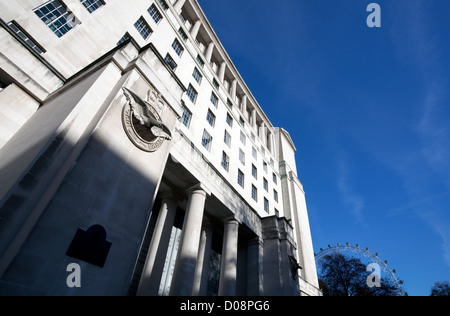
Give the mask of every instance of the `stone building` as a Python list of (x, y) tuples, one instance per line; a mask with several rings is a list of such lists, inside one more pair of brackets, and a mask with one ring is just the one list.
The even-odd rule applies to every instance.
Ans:
[(212, 295), (273, 296), (320, 295), (304, 191), (297, 175), (294, 144), (287, 130), (274, 127), (239, 74), (196, 0), (49, 0), (0, 1), (0, 295)]

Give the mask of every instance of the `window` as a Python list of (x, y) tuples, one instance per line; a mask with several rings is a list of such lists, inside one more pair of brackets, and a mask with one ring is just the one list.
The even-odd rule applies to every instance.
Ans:
[(269, 213), (269, 202), (265, 197), (264, 199), (264, 211), (268, 213)]
[(202, 80), (202, 75), (198, 69), (196, 68), (194, 68), (193, 76), (197, 83), (200, 85)]
[(228, 98), (227, 100), (227, 105), (231, 110), (233, 107), (233, 105), (232, 100), (231, 102)]
[(263, 178), (263, 186), (266, 192), (268, 192), (268, 183), (267, 179)]
[(252, 175), (256, 180), (257, 178), (257, 169), (255, 165), (252, 165)]
[(239, 153), (239, 160), (244, 166), (245, 164), (245, 154), (240, 148)]
[(246, 145), (246, 137), (245, 135), (241, 130), (240, 135), (240, 140), (243, 145)]
[(237, 181), (239, 185), (243, 188), (244, 188), (244, 186), (245, 182), (244, 184), (245, 178), (244, 173), (240, 170), (238, 170), (238, 181)]
[(202, 138), (202, 143), (203, 147), (207, 149), (209, 151), (211, 150), (212, 136), (205, 130), (204, 130)]
[(192, 86), (193, 85), (189, 85), (187, 92), (186, 92), (188, 97), (192, 102), (193, 103), (195, 104), (197, 97), (198, 93), (197, 92)]
[(178, 40), (179, 39), (175, 39), (172, 45), (172, 47), (176, 53), (177, 55), (181, 57), (182, 53), (183, 53), (184, 49), (181, 44)]
[(177, 66), (177, 64), (170, 55), (171, 54), (167, 54), (165, 58), (165, 61), (170, 68), (174, 71), (176, 70)]
[(152, 4), (150, 8), (148, 10), (149, 13), (157, 25), (162, 19), (162, 15), (159, 11), (155, 5), (156, 4)]
[(164, 11), (166, 11), (169, 7), (166, 2), (165, 0), (157, 0), (159, 4), (160, 4)]
[(39, 54), (42, 54), (46, 51), (38, 45), (32, 38), (31, 40), (31, 36), (27, 33), (17, 24), (13, 21), (9, 23), (8, 22), (8, 26), (20, 37), (24, 40), (26, 44)]
[(231, 147), (231, 135), (227, 132), (229, 131), (225, 130), (224, 139), (224, 143), (229, 147)]
[(80, 0), (81, 2), (88, 11), (90, 13), (94, 12), (96, 10), (102, 6), (104, 5), (103, 1), (99, 0)]
[(227, 112), (226, 122), (231, 128), (233, 125), (233, 120), (232, 116), (228, 113)]
[(228, 155), (224, 152), (223, 153), (222, 158), (222, 162), (221, 164), (223, 168), (227, 171), (229, 171), (230, 160)]
[(125, 42), (126, 41), (131, 38), (130, 34), (128, 32), (118, 41), (117, 46), (118, 46)]
[(277, 176), (274, 172), (273, 174), (273, 181), (276, 185), (277, 183)]
[(265, 172), (266, 174), (268, 170), (268, 166), (266, 162), (263, 162), (263, 169)]
[(180, 27), (178, 31), (179, 36), (180, 35), (184, 42), (186, 42), (188, 38), (187, 34), (184, 31), (181, 27)]
[(62, 6), (60, 2), (56, 0), (52, 0), (40, 6), (34, 10), (35, 14), (59, 37), (63, 36), (77, 25), (79, 22), (74, 15), (68, 12), (66, 8)]
[(213, 79), (213, 85), (216, 90), (220, 89), (219, 88), (219, 83), (215, 80), (217, 79)]
[(218, 106), (218, 102), (219, 100), (217, 96), (213, 93), (212, 92), (210, 100), (213, 105), (217, 108)]
[(182, 116), (180, 120), (185, 126), (189, 128), (192, 117), (192, 113), (185, 107), (184, 106), (184, 111)]
[(253, 184), (252, 187), (252, 199), (257, 202), (257, 189)]
[(148, 39), (148, 38), (152, 33), (152, 31), (150, 27), (144, 18), (141, 16), (137, 22), (134, 25), (138, 32), (140, 33), (144, 40)]
[(274, 210), (276, 217), (279, 217), (280, 215), (278, 209), (274, 209)]
[(255, 147), (252, 147), (252, 155), (255, 160), (257, 160), (257, 151)]
[(196, 60), (198, 64), (199, 64), (202, 69), (203, 69), (205, 63), (204, 62), (200, 56), (201, 55), (197, 55)]
[(278, 193), (275, 189), (274, 191), (273, 189), (274, 197), (275, 202), (279, 203), (278, 202)]
[(239, 119), (239, 123), (242, 125), (240, 126), (244, 126), (244, 122), (245, 123), (243, 118), (240, 116)]
[(209, 110), (208, 111), (206, 119), (210, 125), (210, 126), (214, 127), (215, 126), (216, 116), (211, 112), (213, 111)]

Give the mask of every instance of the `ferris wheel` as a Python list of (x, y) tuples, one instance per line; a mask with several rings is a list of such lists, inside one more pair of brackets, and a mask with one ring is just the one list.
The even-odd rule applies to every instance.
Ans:
[(392, 270), (388, 267), (388, 261), (386, 260), (384, 261), (380, 259), (378, 253), (372, 254), (369, 250), (369, 248), (362, 249), (359, 245), (353, 246), (348, 243), (344, 245), (339, 243), (335, 246), (328, 245), (328, 248), (325, 249), (321, 248), (319, 253), (315, 254), (315, 258), (317, 266), (320, 266), (321, 261), (325, 259), (327, 255), (337, 254), (341, 254), (348, 257), (355, 257), (359, 259), (364, 263), (368, 265), (373, 264), (377, 264), (380, 268), (380, 273), (382, 279), (397, 287), (401, 295), (407, 295), (402, 288), (403, 282), (402, 280), (398, 280), (395, 274), (397, 273), (396, 269)]

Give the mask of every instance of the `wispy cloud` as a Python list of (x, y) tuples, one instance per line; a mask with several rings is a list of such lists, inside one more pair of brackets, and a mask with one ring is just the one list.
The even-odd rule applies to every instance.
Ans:
[(363, 210), (365, 205), (365, 201), (363, 197), (357, 194), (354, 190), (351, 184), (350, 175), (349, 165), (345, 159), (344, 155), (340, 154), (337, 160), (338, 164), (338, 181), (337, 185), (342, 198), (342, 202), (346, 204), (350, 213), (354, 219), (357, 224), (363, 224), (364, 218), (363, 214)]

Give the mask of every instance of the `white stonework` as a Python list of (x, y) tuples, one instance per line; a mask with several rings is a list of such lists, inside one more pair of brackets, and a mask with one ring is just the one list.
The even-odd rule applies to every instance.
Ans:
[[(79, 0), (38, 0), (12, 1), (0, 0), (0, 295), (311, 295), (321, 295), (319, 290), (304, 190), (299, 179), (295, 159), (296, 148), (288, 132), (274, 127), (239, 74), (196, 0), (162, 0), (148, 1), (96, 0), (93, 7), (84, 6), (87, 2)], [(84, 258), (66, 255), (78, 229), (86, 231), (95, 224), (106, 229), (106, 239), (111, 245), (102, 267)], [(123, 88), (127, 88), (145, 101), (153, 119), (162, 124), (156, 129), (139, 121)], [(66, 266), (75, 262), (81, 266), (82, 288), (68, 288)], [(160, 138), (162, 125), (170, 131), (170, 137)], [(89, 244), (80, 248), (86, 256), (92, 255)]]

